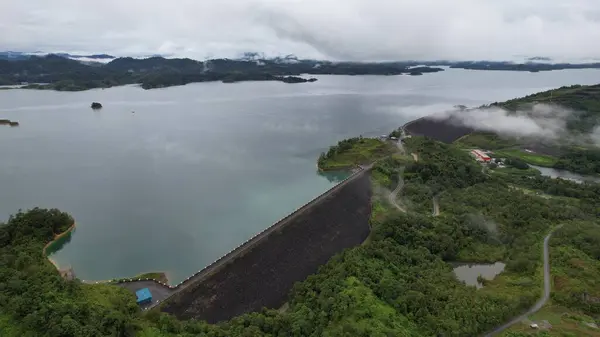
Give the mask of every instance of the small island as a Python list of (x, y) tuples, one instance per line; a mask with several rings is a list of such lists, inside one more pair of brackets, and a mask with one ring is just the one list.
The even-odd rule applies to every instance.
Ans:
[(15, 121), (13, 121), (6, 119), (0, 119), (0, 125), (7, 125), (11, 127), (15, 127), (19, 126), (19, 122)]
[(301, 83), (314, 82), (318, 80), (315, 78), (306, 79), (301, 77), (293, 76), (285, 76), (287, 77), (282, 77), (278, 78), (281, 82), (293, 84), (294, 83)]
[(91, 105), (91, 108), (94, 109), (101, 109), (102, 107), (101, 103), (95, 102), (94, 101)]

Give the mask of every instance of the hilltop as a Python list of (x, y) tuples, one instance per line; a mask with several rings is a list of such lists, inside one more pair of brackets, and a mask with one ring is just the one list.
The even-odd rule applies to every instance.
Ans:
[(508, 157), (516, 157), (530, 164), (570, 170), (578, 173), (596, 175), (600, 174), (600, 150), (598, 146), (600, 122), (600, 84), (585, 86), (581, 85), (567, 86), (501, 102), (496, 102), (470, 110), (502, 109), (503, 111), (493, 111), (500, 114), (534, 116), (533, 107), (538, 104), (544, 104), (560, 110), (561, 115), (537, 116), (537, 118), (550, 120), (559, 119), (566, 126), (556, 138), (540, 140), (539, 138), (525, 136), (513, 137), (488, 131), (477, 130), (471, 126), (464, 126), (459, 117), (462, 112), (469, 109), (461, 108), (444, 118), (423, 118), (407, 124), (405, 128), (408, 133), (415, 135), (423, 135), (448, 143), (455, 142), (464, 148), (480, 148), (503, 153)]

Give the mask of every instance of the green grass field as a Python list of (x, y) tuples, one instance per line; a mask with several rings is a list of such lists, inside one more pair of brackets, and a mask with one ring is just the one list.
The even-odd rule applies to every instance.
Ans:
[(495, 174), (514, 175), (521, 176), (536, 176), (541, 174), (539, 170), (532, 168), (531, 168), (524, 170), (519, 169), (511, 167), (503, 167), (501, 168), (497, 168), (490, 171), (494, 173)]
[(525, 152), (527, 151), (516, 149), (509, 149), (503, 150), (494, 151), (494, 155), (498, 157), (512, 157), (520, 159), (524, 161), (529, 164), (547, 167), (552, 167), (556, 163), (558, 159), (552, 156), (535, 153)]
[(474, 132), (460, 138), (453, 143), (462, 148), (466, 148), (470, 149), (475, 148), (479, 148), (489, 150), (493, 150), (511, 147), (518, 145), (517, 141), (513, 139), (502, 138), (498, 135), (492, 133), (480, 132)]
[[(516, 332), (521, 334), (516, 336), (528, 335), (531, 336), (555, 336), (566, 337), (570, 336), (575, 337), (583, 336), (588, 337), (600, 337), (600, 330), (585, 324), (595, 322), (594, 318), (567, 308), (549, 303), (535, 314), (528, 316), (528, 320), (522, 322), (515, 325), (499, 336), (512, 337)], [(551, 327), (542, 326), (542, 329), (536, 330), (529, 326), (533, 322), (540, 324), (540, 322), (545, 325), (546, 320)]]
[(346, 150), (341, 150), (319, 163), (319, 168), (323, 170), (342, 170), (350, 168), (360, 164), (367, 164), (396, 152), (398, 148), (393, 144), (378, 139), (368, 138), (364, 138), (352, 145), (352, 147)]

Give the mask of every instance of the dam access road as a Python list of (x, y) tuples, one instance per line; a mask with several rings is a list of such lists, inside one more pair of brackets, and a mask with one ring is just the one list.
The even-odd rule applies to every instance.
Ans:
[[(182, 319), (194, 318), (216, 323), (252, 311), (257, 311), (264, 307), (277, 308), (284, 304), (294, 283), (302, 280), (314, 273), (334, 255), (345, 249), (360, 245), (370, 233), (370, 223), (372, 187), (370, 180), (370, 171), (374, 165), (360, 166), (354, 174), (239, 246), (207, 267), (190, 277), (173, 289), (162, 302), (152, 304), (149, 308), (158, 306), (162, 311), (170, 313)], [(130, 284), (128, 288), (135, 291), (137, 286)]]
[(549, 241), (553, 233), (563, 226), (561, 225), (552, 230), (544, 239), (543, 244), (543, 259), (544, 287), (542, 296), (529, 310), (497, 328), (486, 334), (485, 337), (490, 337), (498, 334), (516, 324), (527, 319), (528, 316), (540, 310), (547, 302), (550, 296), (551, 288), (549, 254)]

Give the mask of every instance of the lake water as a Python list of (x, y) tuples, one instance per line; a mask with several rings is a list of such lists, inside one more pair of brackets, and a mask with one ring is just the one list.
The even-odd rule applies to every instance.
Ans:
[(553, 178), (559, 178), (581, 183), (584, 182), (593, 182), (600, 183), (600, 177), (595, 177), (587, 175), (583, 175), (579, 174), (566, 170), (561, 170), (552, 168), (536, 166), (537, 165), (530, 165), (531, 167), (536, 169), (540, 171), (542, 175), (547, 176)]
[[(73, 214), (78, 226), (70, 241), (52, 257), (61, 266), (72, 266), (80, 279), (97, 280), (129, 276), (148, 271), (168, 271), (172, 283), (176, 283), (210, 263), (274, 222), (329, 188), (345, 175), (325, 176), (317, 174), (315, 164), (318, 154), (339, 140), (361, 134), (367, 136), (387, 133), (410, 120), (462, 104), (472, 106), (511, 98), (564, 85), (596, 83), (600, 71), (582, 70), (530, 73), (452, 70), (421, 76), (320, 76), (318, 82), (290, 85), (278, 82), (206, 83), (146, 91), (134, 86), (72, 93), (64, 92), (20, 90), (0, 90), (0, 118), (19, 121), (20, 128), (0, 127), (0, 217), (5, 219), (20, 208), (56, 207)], [(89, 109), (92, 101), (101, 102), (105, 108), (95, 111)]]
[(464, 282), (468, 285), (474, 286), (478, 289), (482, 288), (483, 284), (478, 281), (478, 277), (481, 276), (488, 280), (492, 280), (505, 269), (505, 264), (501, 262), (497, 262), (493, 264), (456, 264), (454, 270), (456, 277), (460, 280)]

